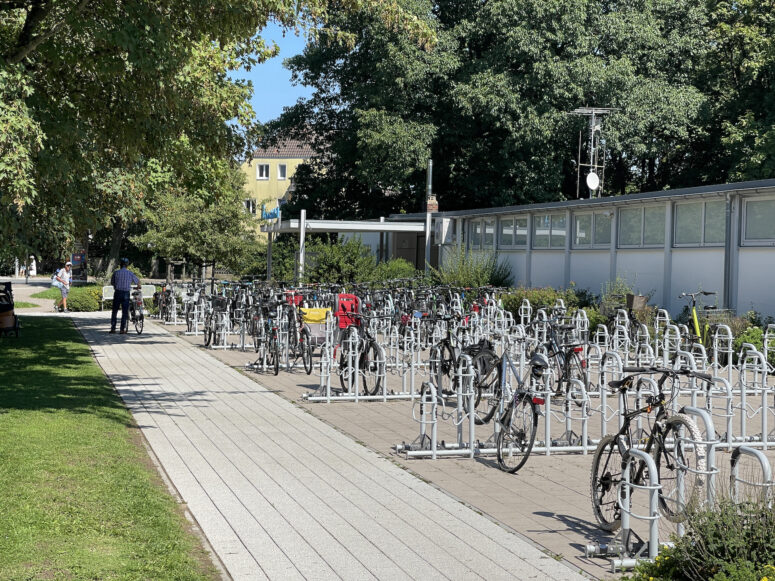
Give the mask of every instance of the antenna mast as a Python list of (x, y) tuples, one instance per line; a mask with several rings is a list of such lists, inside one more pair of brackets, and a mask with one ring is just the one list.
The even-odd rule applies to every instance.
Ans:
[(589, 118), (589, 134), (587, 147), (588, 163), (582, 163), (581, 154), (581, 131), (579, 135), (579, 149), (577, 163), (577, 198), (580, 198), (580, 188), (582, 168), (586, 168), (585, 179), (590, 198), (603, 196), (604, 190), (605, 164), (605, 142), (602, 136), (602, 117), (618, 109), (613, 108), (591, 107), (581, 107), (570, 112), (574, 115), (585, 116)]

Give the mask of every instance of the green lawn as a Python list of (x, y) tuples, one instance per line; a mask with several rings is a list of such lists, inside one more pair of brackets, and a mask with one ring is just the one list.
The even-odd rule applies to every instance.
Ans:
[(33, 303), (22, 301), (14, 301), (14, 307), (17, 308), (37, 308), (41, 306), (41, 305)]
[(24, 318), (20, 338), (0, 338), (0, 526), (0, 579), (187, 579), (217, 579), (217, 573), (195, 536), (187, 530), (187, 523), (151, 465), (130, 415), (94, 360), (88, 347), (69, 319), (46, 317)]

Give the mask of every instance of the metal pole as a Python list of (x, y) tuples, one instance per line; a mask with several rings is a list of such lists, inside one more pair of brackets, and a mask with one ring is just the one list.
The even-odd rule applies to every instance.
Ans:
[(425, 266), (424, 270), (426, 274), (429, 272), (430, 264), (431, 240), (431, 227), (432, 221), (430, 212), (426, 212), (425, 233)]
[(272, 250), (273, 234), (271, 231), (267, 233), (268, 238), (267, 257), (267, 274), (266, 279), (267, 281), (271, 280), (272, 276)]
[(303, 279), (304, 273), (305, 249), (306, 212), (306, 210), (302, 209), (300, 214), (299, 227), (299, 257), (298, 278), (298, 282), (301, 283)]
[[(379, 238), (379, 248), (378, 252), (377, 263), (385, 261), (384, 254), (384, 238), (385, 234), (381, 230)], [(385, 219), (384, 217), (380, 217), (380, 223), (384, 223)]]

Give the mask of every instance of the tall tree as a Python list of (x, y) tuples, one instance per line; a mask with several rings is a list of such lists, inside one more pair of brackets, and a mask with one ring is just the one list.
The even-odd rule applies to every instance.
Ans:
[(689, 165), (688, 144), (697, 132), (704, 96), (692, 83), (707, 47), (705, 8), (687, 0), (627, 0), (621, 2), (537, 0), (441, 1), (433, 3), (406, 0), (402, 5), (435, 28), (439, 40), (431, 53), (408, 49), (405, 37), (373, 20), (344, 13), (335, 19), (340, 28), (358, 34), (353, 48), (312, 42), (303, 55), (287, 62), (297, 80), (314, 88), (314, 96), (288, 111), (274, 127), (278, 133), (312, 134), (320, 157), (300, 176), (296, 205), (318, 213), (345, 206), (352, 215), (375, 215), (388, 210), (421, 210), (425, 158), (434, 159), (434, 186), (443, 209), (555, 200), (576, 195), (575, 165), (577, 133), (584, 123), (567, 113), (582, 105), (615, 107), (618, 111), (606, 121), (607, 146), (610, 151), (609, 189), (620, 192), (667, 187), (675, 182), (675, 172)]

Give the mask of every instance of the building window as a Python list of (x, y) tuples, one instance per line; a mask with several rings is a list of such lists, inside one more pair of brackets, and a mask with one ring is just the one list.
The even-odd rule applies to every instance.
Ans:
[(269, 180), (269, 164), (257, 164), (256, 169), (256, 180)]
[(566, 234), (566, 215), (564, 214), (554, 214), (536, 215), (533, 219), (533, 247), (538, 249), (545, 248), (565, 248)]
[(744, 206), (744, 242), (756, 244), (767, 243), (775, 243), (775, 199), (767, 199), (763, 200), (746, 200)]
[(498, 246), (503, 248), (514, 247), (525, 247), (527, 244), (527, 217), (509, 217), (499, 219), (499, 231)]
[(278, 180), (286, 180), (287, 178), (287, 168), (286, 164), (278, 164)]
[(498, 243), (499, 247), (510, 247), (514, 245), (514, 219), (499, 219), (499, 238)]
[(674, 245), (679, 246), (695, 246), (723, 244), (725, 240), (726, 223), (725, 216), (725, 201), (711, 201), (707, 202), (696, 202), (675, 204), (674, 233)]
[(638, 208), (623, 208), (619, 210), (619, 247), (644, 247), (664, 245), (665, 213), (664, 206), (650, 206)]
[(256, 213), (256, 200), (254, 199), (245, 199), (243, 203), (245, 211), (251, 215), (255, 215)]
[(475, 221), (471, 223), (470, 249), (479, 249), (481, 245), (482, 223), (481, 221)]
[(580, 248), (605, 247), (610, 246), (611, 236), (611, 216), (609, 212), (599, 212), (601, 213), (580, 214), (574, 215), (574, 230), (573, 247)]
[(516, 217), (515, 220), (515, 246), (522, 247), (527, 247), (528, 221), (527, 217)]
[(495, 219), (489, 219), (483, 221), (483, 248), (490, 250), (494, 249), (495, 235)]

